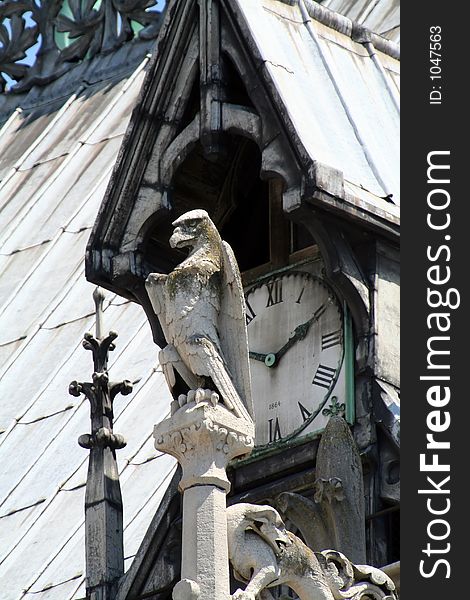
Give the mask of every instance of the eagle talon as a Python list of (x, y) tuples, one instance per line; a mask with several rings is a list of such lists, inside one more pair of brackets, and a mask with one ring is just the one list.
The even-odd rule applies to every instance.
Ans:
[(206, 392), (204, 389), (200, 388), (198, 388), (195, 393), (195, 397), (194, 400), (197, 405), (205, 400), (206, 400)]
[(209, 403), (215, 407), (219, 402), (219, 394), (210, 389), (199, 388), (195, 390), (189, 390), (187, 395), (181, 393), (178, 398), (178, 402), (179, 408), (190, 402), (194, 402), (197, 404), (204, 403), (202, 402)]
[(219, 400), (219, 394), (216, 393), (211, 390), (207, 390), (208, 393), (209, 391), (209, 400), (214, 407), (218, 404)]

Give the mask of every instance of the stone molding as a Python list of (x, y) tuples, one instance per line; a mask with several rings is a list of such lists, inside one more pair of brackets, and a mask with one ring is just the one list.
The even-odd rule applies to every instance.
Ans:
[(234, 416), (230, 411), (220, 404), (214, 406), (206, 402), (188, 402), (169, 418), (154, 426), (155, 448), (174, 456), (183, 467), (183, 475), (179, 486), (181, 491), (196, 485), (215, 485), (228, 493), (230, 486), (225, 470), (229, 462), (234, 458), (250, 453), (254, 446), (254, 427), (253, 423)]

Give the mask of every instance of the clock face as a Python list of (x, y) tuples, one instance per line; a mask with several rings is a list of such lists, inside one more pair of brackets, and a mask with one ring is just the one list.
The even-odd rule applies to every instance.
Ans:
[(341, 307), (333, 292), (318, 278), (304, 272), (294, 271), (273, 278), (253, 286), (246, 294), (246, 308), (253, 396), (256, 425), (256, 442), (258, 446), (281, 441), (297, 435), (323, 429), (330, 415), (344, 412), (346, 401), (346, 378), (344, 372), (344, 348), (343, 317)]

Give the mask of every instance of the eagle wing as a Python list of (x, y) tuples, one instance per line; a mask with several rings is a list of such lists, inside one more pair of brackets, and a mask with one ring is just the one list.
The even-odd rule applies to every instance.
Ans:
[(165, 294), (165, 284), (167, 275), (156, 273), (151, 273), (147, 278), (145, 284), (146, 290), (153, 309), (158, 318), (164, 335), (168, 344), (168, 338), (167, 321), (168, 317), (166, 309)]
[(242, 283), (237, 263), (232, 249), (227, 242), (222, 241), (223, 265), (220, 310), (218, 320), (218, 329), (221, 348), (234, 385), (252, 418), (254, 418), (253, 402), (252, 400), (248, 342), (246, 324), (245, 304)]

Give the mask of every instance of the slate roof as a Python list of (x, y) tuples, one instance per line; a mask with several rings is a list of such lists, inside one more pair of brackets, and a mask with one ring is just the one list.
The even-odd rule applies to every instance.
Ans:
[[(84, 278), (85, 247), (145, 73), (148, 55), (134, 70), (90, 85), (77, 84), (78, 91), (53, 100), (37, 98), (34, 106), (27, 107), (29, 99), (17, 97), (27, 108), (15, 112), (0, 132), (0, 465), (0, 574), (2, 600), (36, 599), (61, 600), (84, 597), (84, 495), (88, 452), (77, 445), (77, 436), (90, 431), (88, 400), (67, 395), (70, 380), (89, 381), (93, 369), (91, 354), (80, 345), (83, 334), (94, 327), (93, 288)], [(174, 460), (154, 450), (152, 440), (152, 425), (168, 413), (170, 398), (157, 362), (157, 352), (142, 308), (108, 293), (104, 314), (105, 327), (119, 332), (115, 350), (110, 356), (110, 376), (115, 380), (126, 378), (136, 382), (133, 394), (115, 399), (115, 431), (124, 433), (129, 445), (118, 453), (124, 502), (126, 568), (137, 550), (173, 472)]]
[(343, 172), (347, 192), (358, 197), (365, 205), (369, 203), (396, 216), (398, 212), (391, 204), (380, 199), (393, 193), (393, 204), (399, 204), (399, 47), (380, 38), (371, 39), (374, 45), (370, 49), (363, 42), (367, 40), (367, 34), (349, 19), (335, 15), (310, 0), (297, 4), (272, 0), (235, 0), (254, 40), (260, 55), (297, 133), (310, 158)]
[[(78, 66), (79, 75), (67, 75), (43, 88), (23, 95), (6, 95), (0, 98), (0, 574), (2, 600), (71, 600), (85, 597), (83, 509), (88, 452), (77, 445), (78, 436), (89, 431), (89, 401), (67, 395), (68, 384), (74, 379), (88, 381), (92, 371), (91, 354), (80, 345), (83, 333), (94, 328), (93, 286), (83, 277), (85, 247), (144, 77), (148, 56), (139, 62), (124, 47), (113, 57), (98, 58)], [(170, 398), (156, 360), (157, 352), (142, 308), (108, 293), (104, 314), (105, 328), (119, 331), (115, 352), (110, 355), (110, 373), (113, 380), (126, 378), (136, 382), (133, 394), (115, 399), (115, 431), (125, 436), (129, 444), (118, 453), (124, 504), (126, 569), (135, 554), (172, 475), (175, 461), (152, 448), (152, 425), (168, 414)], [(321, 106), (335, 120), (339, 106), (324, 102), (321, 78), (315, 83), (307, 74), (319, 73), (314, 48), (301, 23), (263, 12), (263, 27), (256, 17), (261, 4), (239, 0), (240, 7), (252, 13), (253, 34), (261, 40), (269, 29), (279, 41), (294, 33), (303, 50), (293, 54), (282, 44), (269, 45), (269, 60), (284, 67), (271, 66), (277, 81), (285, 80), (285, 93), (289, 94), (289, 70), (301, 71), (304, 98), (312, 98), (309, 106), (300, 104), (293, 118), (302, 132), (302, 115), (307, 111), (315, 127), (304, 132), (306, 145), (315, 144), (323, 162), (364, 162), (362, 157), (341, 154), (341, 136), (353, 135), (344, 113), (336, 129), (323, 133), (324, 119), (315, 120), (315, 106)], [(324, 25), (316, 24), (324, 52), (333, 58), (340, 87), (346, 86), (351, 96), (351, 108), (361, 118), (361, 96), (374, 93), (378, 104), (384, 102), (385, 113), (366, 115), (376, 124), (380, 115), (381, 131), (395, 152), (396, 117), (390, 96), (357, 44)], [(391, 56), (380, 54), (392, 87), (397, 85), (396, 68)], [(293, 9), (288, 3), (270, 1), (278, 13)], [(396, 178), (384, 164), (384, 177), (395, 186)], [(367, 131), (372, 150), (379, 142), (372, 131)], [(341, 8), (355, 3), (330, 1), (330, 7)], [(350, 85), (352, 68), (362, 86)]]

